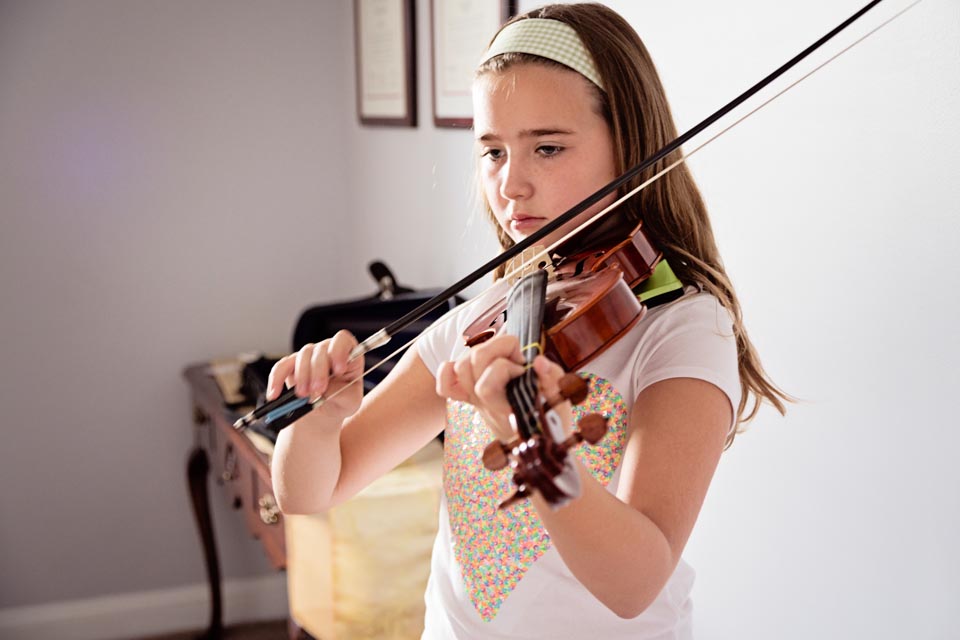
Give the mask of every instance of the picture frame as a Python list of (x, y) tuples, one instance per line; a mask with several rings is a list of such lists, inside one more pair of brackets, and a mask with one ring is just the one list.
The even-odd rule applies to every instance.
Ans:
[(354, 0), (357, 102), (358, 119), (362, 125), (415, 127), (417, 123), (416, 110), (416, 53), (415, 0)]
[(442, 128), (470, 128), (472, 124), (472, 104), (471, 87), (474, 70), (489, 40), (504, 22), (517, 13), (517, 0), (431, 0), (432, 100), (434, 126)]

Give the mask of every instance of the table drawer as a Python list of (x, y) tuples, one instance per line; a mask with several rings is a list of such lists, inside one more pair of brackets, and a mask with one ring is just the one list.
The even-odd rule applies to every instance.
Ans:
[(247, 526), (252, 535), (259, 539), (272, 565), (278, 569), (284, 569), (286, 564), (285, 555), (284, 521), (276, 502), (270, 482), (266, 479), (262, 469), (250, 464), (249, 460), (243, 458), (240, 463), (243, 482), (242, 508)]

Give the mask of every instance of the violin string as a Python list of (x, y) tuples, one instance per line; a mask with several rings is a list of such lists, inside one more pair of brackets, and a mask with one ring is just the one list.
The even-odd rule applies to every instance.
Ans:
[[(514, 287), (507, 296), (506, 309), (506, 318), (503, 330), (509, 334), (513, 330), (516, 334), (521, 343), (525, 337), (521, 334), (523, 323), (523, 305), (518, 309), (514, 308), (517, 302), (516, 297), (521, 297), (521, 303), (524, 290), (520, 281)], [(524, 413), (517, 410), (523, 402), (522, 376), (520, 379), (512, 379), (506, 384), (505, 392), (511, 407), (515, 419), (514, 424), (519, 436), (525, 439), (528, 432), (527, 424), (523, 421)]]
[[(525, 439), (533, 434), (532, 425), (529, 419), (531, 415), (528, 410), (527, 389), (529, 378), (528, 370), (525, 370), (517, 381), (512, 381), (509, 386), (515, 409), (514, 414), (516, 425), (521, 426), (520, 435)], [(511, 320), (511, 313), (515, 308), (508, 303), (507, 316), (509, 325), (513, 325), (513, 329), (521, 344), (528, 341), (528, 329), (530, 321), (527, 317), (529, 311), (530, 303), (527, 299), (527, 294), (530, 290), (529, 281), (522, 279), (515, 285), (518, 289), (520, 307), (518, 316)], [(521, 410), (518, 416), (516, 409)], [(511, 304), (517, 301), (510, 300)], [(525, 354), (523, 360), (527, 360)]]
[[(533, 394), (536, 383), (536, 373), (531, 367), (522, 372), (522, 379), (518, 385), (521, 407), (524, 413), (524, 422), (526, 426), (526, 431), (529, 435), (533, 435), (540, 430), (537, 424)], [(521, 294), (522, 304), (520, 334), (521, 344), (529, 344), (533, 339), (533, 332), (537, 329), (533, 325), (534, 288), (529, 281), (521, 281)], [(527, 364), (532, 364), (533, 359), (526, 352), (523, 357)]]
[[(524, 428), (520, 435), (525, 436), (533, 436), (531, 415), (528, 409), (527, 394), (530, 375), (526, 369), (517, 381), (511, 385), (515, 392), (514, 396), (521, 413), (518, 417), (514, 411), (516, 425), (523, 424)], [(529, 280), (522, 279), (516, 285), (520, 291), (520, 316), (515, 325), (518, 340), (522, 343), (528, 341), (530, 318), (527, 317), (531, 311), (530, 302), (527, 298), (527, 294), (531, 291)], [(509, 319), (511, 310), (509, 306), (507, 312)], [(524, 353), (524, 360), (529, 361)]]
[[(823, 61), (726, 127), (627, 193), (548, 247), (545, 251), (548, 255), (550, 250), (566, 241), (584, 228), (602, 217), (681, 164), (689, 158), (800, 83), (907, 12), (923, 0), (915, 0)], [(351, 381), (329, 396), (318, 398), (310, 403), (315, 407), (321, 406), (325, 401), (329, 401), (373, 371), (409, 347), (422, 336), (413, 337), (393, 352), (365, 370), (361, 376)], [(524, 261), (511, 271), (504, 274), (503, 278), (508, 279), (522, 272), (544, 253), (540, 252)], [(461, 309), (467, 309), (479, 300), (479, 295), (461, 305)], [(438, 322), (428, 330), (438, 327)]]
[[(531, 425), (542, 436), (542, 427), (539, 423), (539, 415), (537, 411), (535, 402), (537, 393), (538, 377), (532, 366), (524, 372), (525, 380), (525, 408), (528, 414)], [(526, 334), (523, 338), (523, 343), (528, 344), (534, 341), (541, 328), (534, 315), (542, 305), (539, 282), (537, 287), (529, 287), (529, 300), (527, 304), (530, 316), (525, 326)], [(524, 357), (528, 364), (532, 365), (535, 354), (525, 352)]]

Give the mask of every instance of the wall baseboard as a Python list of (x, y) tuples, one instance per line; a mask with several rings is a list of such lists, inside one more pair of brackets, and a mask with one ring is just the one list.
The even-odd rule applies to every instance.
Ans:
[[(0, 609), (0, 638), (7, 640), (120, 640), (189, 630), (206, 628), (210, 620), (209, 588), (205, 583), (182, 587), (37, 605)], [(225, 581), (222, 588), (224, 624), (284, 619), (288, 616), (286, 573), (274, 575)]]

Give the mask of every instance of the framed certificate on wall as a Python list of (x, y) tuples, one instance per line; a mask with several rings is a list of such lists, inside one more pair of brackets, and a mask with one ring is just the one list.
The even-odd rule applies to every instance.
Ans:
[(358, 116), (361, 123), (368, 125), (416, 126), (415, 35), (415, 0), (355, 0), (355, 32)]
[(472, 105), (471, 86), (475, 69), (487, 45), (500, 26), (516, 12), (516, 0), (431, 0), (431, 16), (433, 119), (436, 127), (469, 128), (472, 124)]

